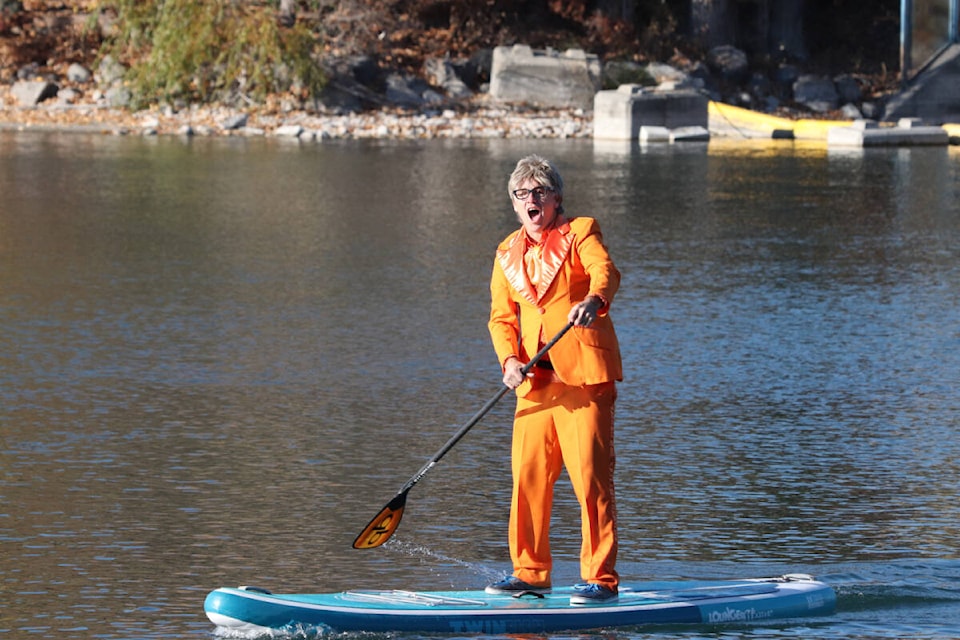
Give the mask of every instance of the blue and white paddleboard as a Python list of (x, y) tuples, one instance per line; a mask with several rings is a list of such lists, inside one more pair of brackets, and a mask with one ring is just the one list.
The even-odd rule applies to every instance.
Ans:
[(557, 588), (543, 595), (489, 595), (482, 591), (447, 591), (359, 590), (322, 594), (275, 594), (249, 587), (215, 589), (207, 596), (204, 607), (208, 618), (219, 627), (238, 632), (301, 631), (313, 628), (334, 631), (401, 631), (501, 634), (510, 633), (533, 633), (640, 625), (685, 623), (708, 624), (759, 622), (796, 617), (828, 615), (833, 612), (836, 598), (833, 588), (804, 574), (791, 574), (773, 578), (705, 581), (655, 581), (621, 585), (619, 599), (604, 604), (570, 605), (571, 587)]

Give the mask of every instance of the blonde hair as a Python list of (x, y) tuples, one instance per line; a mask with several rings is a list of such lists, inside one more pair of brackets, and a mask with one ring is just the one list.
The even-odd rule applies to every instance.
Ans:
[(563, 194), (563, 180), (555, 166), (548, 160), (536, 154), (531, 154), (519, 160), (508, 181), (508, 195), (512, 198), (512, 192), (517, 189), (519, 185), (528, 179), (532, 179), (541, 185), (550, 187), (556, 195), (557, 201), (557, 212), (563, 214), (562, 198)]

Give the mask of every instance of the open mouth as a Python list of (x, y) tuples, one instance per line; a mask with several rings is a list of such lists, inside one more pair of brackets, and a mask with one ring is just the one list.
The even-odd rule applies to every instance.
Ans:
[(533, 222), (537, 222), (542, 215), (542, 209), (535, 207), (528, 207), (527, 212), (528, 218)]

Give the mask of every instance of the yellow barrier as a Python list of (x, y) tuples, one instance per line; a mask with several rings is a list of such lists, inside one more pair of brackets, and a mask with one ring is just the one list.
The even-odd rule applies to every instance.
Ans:
[(960, 124), (951, 123), (942, 125), (942, 128), (947, 131), (949, 137), (949, 141), (951, 145), (960, 145)]
[(829, 129), (839, 126), (849, 126), (853, 121), (802, 119), (796, 120), (757, 112), (727, 104), (711, 101), (708, 105), (711, 132), (717, 131), (719, 135), (725, 135), (755, 138), (779, 138), (805, 140), (826, 140)]

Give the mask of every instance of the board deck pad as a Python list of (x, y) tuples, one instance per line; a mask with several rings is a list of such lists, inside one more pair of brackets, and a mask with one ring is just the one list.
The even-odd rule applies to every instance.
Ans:
[(757, 622), (796, 617), (827, 615), (833, 612), (836, 596), (831, 587), (801, 573), (769, 578), (703, 581), (655, 581), (621, 585), (618, 599), (590, 605), (570, 605), (573, 587), (556, 588), (543, 594), (491, 595), (481, 591), (427, 591), (358, 589), (335, 593), (301, 594), (276, 594), (250, 587), (216, 589), (208, 595), (204, 606), (209, 619), (219, 627), (239, 631), (302, 631), (306, 628), (336, 631), (399, 631), (475, 633), (530, 633), (652, 624), (692, 623), (705, 624)]

